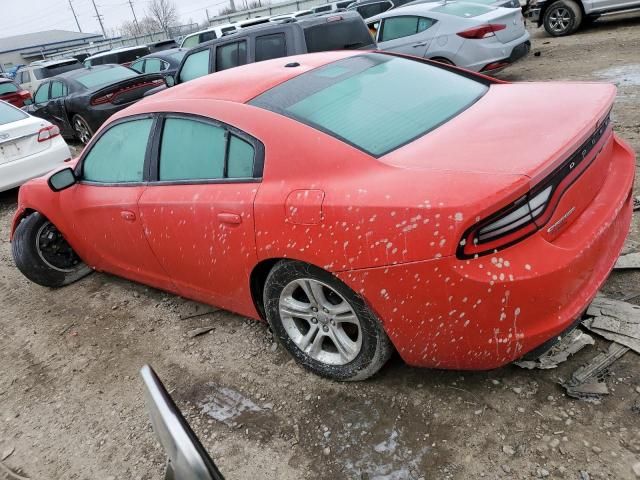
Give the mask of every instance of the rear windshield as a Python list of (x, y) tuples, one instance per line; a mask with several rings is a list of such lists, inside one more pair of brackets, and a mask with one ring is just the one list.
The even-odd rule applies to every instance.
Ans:
[(302, 74), (270, 90), (251, 100), (250, 104), (287, 116), (332, 135), (376, 157), (383, 155), (427, 133), (462, 112), (485, 94), (489, 87), (485, 84), (439, 67), (413, 60), (375, 53), (343, 59)]
[(112, 68), (104, 68), (106, 69), (96, 71), (88, 70), (86, 74), (75, 78), (75, 80), (84, 86), (90, 88), (113, 83), (135, 77), (138, 73), (125, 67), (115, 66)]
[(0, 82), (0, 95), (10, 93), (14, 93), (18, 91), (18, 87), (14, 84), (11, 82)]
[(11, 107), (6, 103), (0, 100), (0, 125), (2, 125), (14, 122), (28, 118), (28, 115), (19, 109)]
[(63, 73), (81, 68), (83, 65), (79, 61), (75, 60), (70, 62), (43, 67), (37, 67), (33, 69), (34, 76), (39, 80), (56, 76)]
[(312, 26), (305, 29), (305, 38), (307, 46), (307, 50), (309, 53), (325, 51), (364, 48), (364, 47), (373, 46), (373, 41), (370, 33), (364, 22), (360, 19), (348, 20), (323, 23)]
[(431, 11), (466, 18), (470, 18), (482, 15), (494, 10), (493, 8), (479, 4), (463, 3), (453, 2), (451, 3), (447, 3), (431, 9)]

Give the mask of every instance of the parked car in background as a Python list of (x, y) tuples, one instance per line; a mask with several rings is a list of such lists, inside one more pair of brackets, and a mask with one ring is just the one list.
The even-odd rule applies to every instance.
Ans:
[(26, 105), (32, 98), (31, 92), (23, 88), (14, 81), (8, 78), (0, 78), (0, 100), (4, 101), (20, 108)]
[[(374, 49), (376, 46), (362, 18), (355, 12), (344, 11), (333, 14), (318, 14), (306, 16), (283, 23), (270, 22), (237, 32), (220, 39), (208, 42), (188, 51), (173, 79), (166, 77), (170, 84), (180, 84), (208, 74), (251, 63), (298, 54), (333, 50), (356, 49)], [(148, 92), (153, 94), (163, 88)]]
[(8, 78), (15, 79), (17, 71), (21, 68), (27, 65), (23, 64), (19, 64), (12, 67), (7, 71), (5, 72), (7, 77)]
[(192, 48), (205, 42), (220, 38), (226, 35), (234, 33), (244, 28), (255, 26), (269, 21), (269, 17), (258, 17), (233, 23), (217, 25), (208, 28), (204, 30), (193, 33), (184, 37), (180, 46), (182, 48)]
[(474, 3), (459, 2), (432, 2), (406, 6), (390, 10), (367, 20), (368, 27), (375, 36), (379, 49), (427, 58), (451, 65), (485, 73), (495, 73), (527, 55), (530, 49), (530, 40), (520, 8), (497, 8)]
[(293, 19), (298, 18), (316, 13), (312, 10), (300, 10), (302, 11), (297, 11), (285, 14), (277, 15), (268, 18), (270, 22), (276, 22), (284, 20)]
[(174, 75), (188, 49), (182, 48), (175, 48), (173, 49), (165, 50), (150, 54), (137, 60), (130, 65), (130, 68), (140, 73), (161, 73), (165, 75)]
[(65, 137), (74, 137), (86, 144), (97, 129), (113, 114), (139, 100), (147, 90), (164, 83), (161, 74), (140, 74), (132, 69), (118, 65), (102, 65), (94, 67), (81, 69), (59, 75), (42, 83), (36, 92), (32, 105), (26, 107), (29, 113), (48, 120), (57, 126)]
[[(70, 167), (23, 185), (11, 229), (13, 257), (19, 270), (30, 280), (49, 287), (67, 285), (94, 268), (256, 319), (266, 319), (279, 342), (302, 367), (335, 380), (363, 380), (379, 370), (395, 349), (408, 364), (428, 368), (470, 370), (497, 368), (522, 357), (574, 327), (609, 275), (625, 243), (632, 218), (635, 151), (613, 132), (610, 114), (617, 93), (614, 85), (593, 83), (507, 83), (419, 58), (384, 52), (336, 51), (290, 57), (229, 69), (159, 93), (115, 114)], [(75, 253), (59, 259), (37, 242), (43, 229), (51, 233), (50, 241)]]
[(548, 35), (557, 36), (562, 36), (574, 33), (586, 21), (592, 21), (602, 17), (629, 12), (640, 11), (640, 0), (529, 0), (525, 9), (526, 17), (539, 27), (543, 26)]
[(342, 1), (332, 2), (322, 5), (317, 6), (310, 9), (315, 13), (325, 13), (332, 12), (340, 10), (345, 9), (351, 4), (353, 3), (353, 0)]
[(89, 67), (98, 65), (113, 64), (117, 64), (127, 66), (139, 58), (150, 54), (151, 52), (148, 46), (136, 46), (134, 47), (126, 47), (98, 53), (86, 58), (83, 63), (85, 67)]
[(365, 19), (369, 18), (387, 11), (404, 5), (413, 0), (357, 0), (351, 3), (347, 8), (349, 10), (355, 10)]
[(41, 82), (49, 78), (57, 75), (66, 72), (82, 68), (82, 64), (75, 58), (66, 59), (34, 62), (27, 66), (19, 68), (16, 73), (15, 80), (23, 89), (30, 91), (33, 96)]
[(67, 145), (60, 135), (58, 127), (43, 119), (34, 117), (20, 109), (0, 100), (0, 191), (4, 191), (18, 186), (33, 178), (41, 176), (55, 168), (64, 165), (65, 161), (71, 160), (71, 155)]
[(164, 40), (150, 43), (146, 44), (151, 53), (178, 48), (177, 40), (171, 39)]
[[(496, 7), (511, 8), (517, 8), (521, 10), (523, 6), (521, 5), (520, 0), (462, 0), (469, 3), (475, 3), (490, 6)], [(426, 3), (440, 2), (444, 0), (414, 0), (406, 4), (407, 6), (412, 5), (416, 5)]]

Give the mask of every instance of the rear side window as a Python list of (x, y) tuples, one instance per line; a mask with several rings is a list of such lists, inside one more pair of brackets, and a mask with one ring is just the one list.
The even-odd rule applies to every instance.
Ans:
[(216, 49), (216, 72), (246, 64), (246, 41), (235, 42), (219, 46)]
[(200, 34), (199, 39), (199, 43), (203, 43), (207, 41), (212, 40), (217, 38), (216, 32), (214, 31), (207, 31), (209, 32), (204, 32)]
[(280, 34), (275, 34), (256, 37), (255, 54), (255, 61), (257, 62), (270, 59), (278, 58), (286, 56), (286, 48), (285, 33), (278, 33)]
[(153, 119), (140, 119), (118, 124), (107, 130), (96, 142), (86, 156), (83, 163), (83, 180), (104, 183), (121, 183), (142, 182), (143, 176), (144, 162)]
[(37, 104), (46, 102), (49, 98), (49, 83), (44, 83), (40, 85), (35, 94), (34, 101)]
[(163, 66), (163, 61), (159, 59), (155, 58), (151, 58), (146, 60), (145, 67), (145, 73), (156, 73), (160, 72), (164, 69)]
[(285, 115), (331, 135), (376, 157), (383, 155), (431, 131), (468, 108), (486, 93), (488, 87), (483, 83), (438, 67), (403, 58), (374, 53), (350, 57), (304, 73), (275, 87), (252, 100), (250, 104)]
[(253, 177), (255, 151), (253, 146), (247, 142), (234, 135), (230, 135), (229, 143), (228, 164), (228, 172), (227, 176), (230, 178), (248, 178)]
[(0, 95), (10, 93), (14, 93), (18, 91), (18, 87), (11, 82), (2, 82), (4, 83), (0, 83)]
[(0, 125), (2, 125), (14, 122), (28, 118), (28, 115), (19, 109), (14, 108), (3, 102), (0, 102)]
[(305, 38), (307, 46), (307, 50), (309, 53), (325, 51), (362, 48), (373, 45), (373, 40), (369, 31), (365, 24), (359, 19), (353, 20), (345, 20), (315, 25), (305, 29)]
[(183, 64), (179, 74), (179, 78), (180, 82), (185, 82), (209, 74), (210, 49), (206, 49), (187, 56)]
[(435, 23), (435, 20), (423, 17), (413, 16), (400, 16), (384, 19), (380, 41), (388, 41), (416, 34), (426, 30)]
[(224, 177), (224, 166), (226, 143), (225, 130), (218, 126), (203, 122), (188, 119), (176, 118), (169, 118), (165, 120), (161, 144), (159, 163), (159, 180), (164, 181), (187, 180), (219, 179)]

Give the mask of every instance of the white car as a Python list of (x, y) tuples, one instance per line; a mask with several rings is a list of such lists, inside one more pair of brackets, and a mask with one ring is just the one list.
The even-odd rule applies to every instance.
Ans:
[(14, 188), (33, 178), (41, 176), (62, 165), (71, 158), (70, 150), (66, 143), (61, 136), (58, 128), (47, 121), (33, 116), (3, 101), (0, 101), (0, 192)]
[(40, 61), (32, 62), (30, 65), (19, 68), (17, 71), (14, 79), (20, 86), (34, 95), (40, 84), (49, 78), (68, 71), (81, 68), (83, 66), (76, 58), (67, 58), (58, 60)]
[(367, 19), (366, 22), (380, 49), (436, 60), (446, 64), (462, 67), (476, 72), (495, 73), (527, 55), (531, 45), (520, 9), (487, 6), (482, 4), (456, 1), (424, 3), (396, 8)]

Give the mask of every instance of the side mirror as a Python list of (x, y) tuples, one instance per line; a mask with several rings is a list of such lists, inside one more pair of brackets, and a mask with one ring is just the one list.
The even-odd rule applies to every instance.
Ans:
[(224, 478), (175, 404), (157, 375), (149, 365), (145, 365), (140, 372), (144, 382), (146, 403), (153, 429), (168, 458), (165, 480), (224, 480)]
[(172, 75), (167, 75), (164, 77), (165, 83), (168, 88), (174, 86), (176, 83), (175, 77)]
[(57, 172), (50, 176), (48, 180), (48, 184), (52, 191), (57, 192), (61, 191), (73, 185), (77, 182), (77, 179), (74, 172), (72, 168), (68, 167)]

